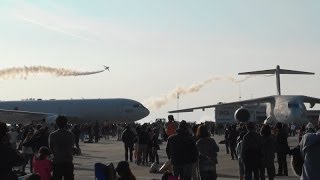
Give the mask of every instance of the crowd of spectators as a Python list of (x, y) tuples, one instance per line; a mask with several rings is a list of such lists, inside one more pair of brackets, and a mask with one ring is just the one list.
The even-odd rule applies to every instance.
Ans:
[[(0, 123), (0, 177), (4, 177), (9, 180), (17, 178), (17, 174), (12, 170), (17, 166), (21, 166), (21, 174), (28, 172), (36, 175), (29, 177), (45, 179), (74, 179), (73, 155), (77, 152), (81, 154), (79, 141), (90, 143), (98, 143), (101, 138), (109, 139), (111, 135), (124, 142), (124, 161), (117, 165), (118, 179), (135, 178), (129, 167), (129, 161), (138, 165), (149, 166), (156, 164), (160, 166), (158, 151), (161, 143), (166, 143), (165, 151), (171, 168), (166, 169), (164, 179), (172, 178), (184, 180), (195, 179), (218, 179), (217, 167), (219, 147), (214, 138), (214, 131), (221, 135), (221, 130), (215, 130), (214, 126), (206, 124), (187, 123), (184, 119), (180, 122), (175, 121), (172, 115), (168, 115), (168, 122), (160, 122), (141, 124), (111, 124), (105, 125), (97, 122), (91, 125), (86, 124), (71, 126), (67, 124), (67, 117), (59, 116), (54, 127), (47, 126), (42, 124), (25, 126), (19, 125), (11, 125), (9, 129), (5, 123)], [(320, 142), (318, 127), (310, 123), (300, 126), (293, 124), (286, 124), (278, 123), (274, 125), (258, 124), (249, 122), (243, 123), (226, 124), (224, 128), (224, 141), (218, 143), (225, 143), (226, 153), (230, 155), (230, 159), (236, 161), (239, 165), (239, 179), (254, 180), (273, 179), (277, 176), (288, 176), (287, 159), (291, 152), (289, 147), (287, 138), (298, 134), (300, 153), (304, 161), (301, 179), (320, 179), (319, 171), (316, 160)], [(275, 162), (278, 164), (276, 169)]]

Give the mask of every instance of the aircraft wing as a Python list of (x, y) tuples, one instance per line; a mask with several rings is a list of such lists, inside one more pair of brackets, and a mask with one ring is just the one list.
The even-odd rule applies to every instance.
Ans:
[(320, 110), (308, 110), (307, 113), (307, 115), (320, 115)]
[(211, 105), (195, 107), (191, 108), (181, 109), (177, 110), (169, 111), (169, 113), (178, 113), (189, 112), (193, 112), (193, 111), (198, 109), (202, 109), (203, 111), (208, 108), (212, 108), (225, 106), (234, 105), (238, 105), (253, 104), (265, 103), (274, 102), (275, 99), (274, 96), (265, 96), (267, 97), (256, 98), (248, 100), (238, 101), (226, 103), (222, 103)]
[(39, 122), (44, 119), (56, 115), (52, 114), (37, 112), (23, 111), (15, 110), (10, 110), (0, 109), (0, 121), (3, 122), (10, 124), (21, 124), (25, 125), (29, 124), (33, 122)]
[(318, 98), (311, 97), (307, 96), (303, 96), (303, 101), (306, 103), (310, 103), (310, 108), (313, 108), (315, 104), (320, 103), (320, 99)]

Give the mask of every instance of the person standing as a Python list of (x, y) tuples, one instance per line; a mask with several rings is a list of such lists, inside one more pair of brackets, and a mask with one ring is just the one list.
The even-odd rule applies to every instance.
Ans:
[(62, 180), (62, 177), (64, 177), (64, 180), (73, 180), (74, 178), (74, 173), (73, 175), (74, 170), (73, 157), (74, 137), (73, 133), (67, 130), (66, 131), (67, 123), (67, 118), (64, 116), (59, 116), (56, 120), (56, 125), (58, 126), (58, 130), (55, 131), (50, 134), (49, 139), (49, 146), (53, 154), (52, 165), (53, 175), (53, 179), (56, 180)]
[(147, 155), (146, 157), (147, 151), (147, 146), (150, 140), (149, 136), (147, 132), (147, 124), (143, 124), (141, 127), (140, 131), (137, 131), (138, 139), (138, 150), (137, 163), (139, 166), (141, 162), (143, 165), (147, 164)]
[(306, 131), (305, 126), (304, 124), (302, 125), (301, 126), (299, 130), (298, 137), (299, 144), (302, 138), (305, 133), (305, 129)]
[(316, 131), (313, 124), (310, 122), (306, 125), (305, 135), (307, 133), (315, 133)]
[(10, 141), (10, 145), (13, 149), (17, 150), (17, 144), (19, 132), (18, 134), (17, 129), (15, 125), (12, 125), (12, 126), (9, 132), (8, 133), (10, 137), (9, 143)]
[(216, 180), (217, 178), (216, 166), (217, 162), (217, 152), (219, 152), (219, 148), (217, 144), (214, 139), (210, 137), (210, 134), (207, 129), (205, 125), (201, 125), (198, 127), (197, 134), (197, 138), (198, 140), (196, 144), (199, 152), (199, 168), (201, 180)]
[(290, 128), (291, 132), (291, 136), (295, 136), (296, 134), (296, 125), (293, 123), (291, 123)]
[[(198, 180), (200, 179), (199, 166), (199, 160), (198, 158), (196, 162), (192, 164), (192, 179), (194, 180)], [(200, 124), (194, 124), (191, 129), (192, 131), (192, 138), (194, 142), (197, 142), (198, 138), (197, 136), (197, 132), (199, 125)]]
[(80, 155), (81, 154), (81, 150), (79, 146), (80, 136), (81, 132), (79, 126), (80, 125), (75, 124), (72, 130), (72, 132), (74, 136), (75, 145), (77, 149), (77, 151)]
[(236, 150), (235, 151), (237, 144), (237, 138), (239, 134), (236, 128), (236, 125), (234, 124), (232, 125), (231, 125), (229, 133), (227, 140), (229, 144), (231, 157), (232, 160), (237, 159)]
[(116, 128), (117, 126), (117, 136), (118, 136), (117, 140), (120, 141), (121, 141), (121, 136), (122, 134), (123, 128), (121, 124), (117, 124)]
[(180, 177), (181, 180), (191, 180), (192, 172), (192, 163), (195, 163), (198, 157), (198, 151), (196, 145), (191, 136), (190, 131), (186, 122), (187, 121), (182, 120), (180, 123), (178, 128), (175, 134), (171, 135), (168, 139), (167, 145), (166, 148), (166, 153), (173, 166), (173, 174), (176, 178)]
[(125, 129), (122, 135), (122, 141), (124, 142), (125, 152), (125, 161), (128, 161), (128, 153), (129, 151), (130, 158), (130, 162), (134, 161), (133, 160), (133, 148), (136, 137), (136, 136), (132, 130), (131, 129), (129, 125), (128, 124), (125, 128)]
[(230, 125), (228, 124), (226, 124), (224, 130), (225, 144), (226, 149), (226, 153), (229, 154), (229, 143), (228, 139), (230, 131)]
[(149, 139), (148, 141), (146, 155), (146, 163), (151, 162), (152, 162), (152, 138), (154, 133), (152, 128), (151, 127), (150, 125), (148, 128), (147, 126), (147, 131)]
[(152, 163), (157, 162), (155, 163), (159, 164), (159, 159), (158, 150), (160, 150), (159, 141), (158, 139), (159, 135), (159, 130), (157, 128), (153, 128), (153, 132), (154, 132), (152, 139)]
[(241, 156), (243, 143), (243, 136), (246, 134), (244, 133), (240, 133), (239, 138), (236, 140), (238, 141), (236, 149), (236, 153), (238, 158), (239, 170), (239, 180), (243, 180), (244, 178), (244, 164)]
[(99, 143), (98, 142), (100, 138), (100, 125), (97, 120), (95, 124), (93, 127), (94, 135), (95, 143)]
[(177, 126), (177, 122), (174, 121), (174, 119), (173, 115), (169, 115), (168, 117), (168, 121), (165, 125), (165, 132), (167, 137), (169, 138), (171, 135), (175, 134), (178, 124)]
[(34, 172), (33, 171), (33, 168), (32, 163), (34, 152), (32, 148), (32, 147), (27, 145), (28, 143), (31, 139), (33, 135), (33, 133), (31, 130), (27, 135), (25, 139), (22, 142), (22, 154), (25, 160), (25, 163), (23, 164), (22, 171), (25, 172), (25, 168), (28, 163), (29, 163), (30, 167), (30, 173)]
[(279, 122), (276, 125), (276, 127), (278, 131), (276, 139), (277, 141), (277, 153), (278, 167), (278, 171), (277, 176), (288, 176), (288, 172), (287, 165), (286, 157), (290, 150), (287, 139), (288, 135), (285, 128), (284, 130), (283, 128), (283, 124)]
[(263, 159), (260, 169), (260, 178), (261, 180), (265, 180), (265, 169), (267, 169), (268, 178), (269, 180), (273, 180), (275, 176), (275, 168), (274, 163), (276, 148), (276, 142), (272, 136), (271, 135), (271, 129), (269, 125), (263, 124), (261, 128), (260, 134), (261, 136), (261, 143), (262, 147)]
[(24, 162), (23, 158), (19, 156), (16, 150), (12, 149), (13, 148), (9, 146), (8, 141), (10, 140), (6, 139), (5, 141), (5, 138), (8, 138), (7, 134), (8, 130), (6, 124), (2, 122), (0, 122), (0, 178), (3, 179), (8, 180), (17, 179), (12, 171), (12, 168), (15, 166), (22, 165)]
[(244, 135), (242, 145), (241, 157), (243, 161), (244, 165), (245, 173), (245, 180), (252, 180), (252, 173), (254, 174), (254, 178), (255, 180), (259, 180), (259, 167), (261, 163), (262, 156), (261, 143), (260, 135), (259, 134), (255, 132), (255, 124), (252, 122), (248, 122), (246, 126), (248, 132)]
[[(315, 133), (308, 133), (303, 136), (301, 141), (300, 144), (300, 152), (304, 161), (304, 163), (302, 167), (302, 174), (300, 180), (316, 180), (320, 179), (320, 165), (319, 167), (320, 157), (319, 153), (320, 151), (320, 129)], [(318, 121), (318, 125), (320, 126), (320, 121)]]

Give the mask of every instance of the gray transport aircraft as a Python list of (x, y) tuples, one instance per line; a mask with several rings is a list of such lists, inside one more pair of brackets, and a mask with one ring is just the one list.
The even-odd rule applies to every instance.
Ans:
[[(226, 103), (222, 103), (211, 105), (189, 108), (169, 111), (169, 113), (193, 112), (193, 110), (202, 109), (203, 111), (208, 108), (222, 107), (228, 105), (237, 105), (242, 106), (246, 104), (255, 104), (266, 103), (266, 110), (267, 118), (264, 123), (273, 124), (277, 122), (286, 123), (290, 123), (303, 124), (309, 122), (307, 115), (309, 114), (304, 103), (309, 103), (312, 109), (316, 103), (320, 103), (320, 99), (312, 97), (301, 95), (281, 95), (280, 82), (280, 74), (298, 74), (313, 75), (315, 73), (290, 70), (281, 69), (279, 65), (275, 69), (247, 72), (239, 73), (239, 75), (245, 75), (268, 74), (276, 74), (277, 95), (269, 96), (247, 100), (238, 101)], [(242, 122), (248, 121), (250, 117), (249, 111), (243, 107), (241, 107), (234, 113), (235, 120)], [(320, 114), (320, 111), (314, 110), (313, 109), (312, 114)]]
[(10, 124), (29, 124), (33, 122), (44, 122), (48, 124), (55, 123), (56, 118), (60, 115), (63, 115), (67, 117), (70, 123), (74, 124), (89, 123), (93, 123), (97, 121), (102, 122), (106, 121), (109, 123), (130, 123), (141, 119), (149, 115), (149, 110), (140, 103), (134, 100), (128, 99), (117, 98), (113, 99), (82, 99), (60, 100), (36, 100), (14, 101), (0, 101), (0, 121)]

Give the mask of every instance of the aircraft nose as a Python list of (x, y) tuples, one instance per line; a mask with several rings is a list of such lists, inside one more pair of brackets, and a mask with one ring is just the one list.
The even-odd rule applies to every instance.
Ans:
[(150, 112), (146, 107), (144, 110), (144, 117), (148, 116), (150, 113)]
[(143, 107), (138, 109), (138, 113), (136, 115), (136, 120), (138, 120), (142, 119), (146, 117), (150, 114), (150, 112), (147, 108)]

